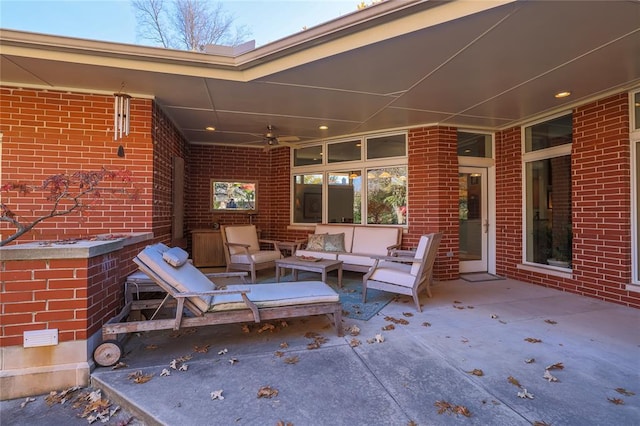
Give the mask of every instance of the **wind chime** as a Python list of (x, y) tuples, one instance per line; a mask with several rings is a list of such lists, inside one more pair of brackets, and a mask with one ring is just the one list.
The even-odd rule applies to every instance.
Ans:
[[(130, 125), (130, 102), (131, 96), (117, 92), (114, 96), (114, 140), (122, 139), (125, 136), (129, 135)], [(125, 154), (123, 145), (119, 145), (117, 153), (118, 157), (124, 157)]]

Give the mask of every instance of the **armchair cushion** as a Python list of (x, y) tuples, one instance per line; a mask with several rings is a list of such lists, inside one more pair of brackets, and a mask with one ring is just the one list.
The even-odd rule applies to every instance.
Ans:
[[(252, 224), (247, 226), (235, 226), (226, 228), (226, 238), (229, 243), (239, 243), (249, 245), (248, 252), (255, 252), (260, 251), (260, 247), (257, 235), (256, 227)], [(243, 248), (239, 247), (229, 246), (229, 253), (232, 255), (241, 253), (245, 253)]]
[(401, 286), (410, 288), (414, 285), (416, 277), (411, 272), (412, 267), (410, 264), (388, 261), (381, 261), (378, 266), (369, 279), (383, 282), (392, 283)]
[[(421, 238), (415, 253), (415, 258), (424, 259), (425, 255), (426, 249), (429, 243), (429, 238)], [(420, 268), (421, 262), (414, 262), (411, 267), (411, 274), (414, 276), (418, 274)]]
[(278, 251), (274, 251), (264, 250), (250, 254), (250, 259), (245, 253), (231, 255), (230, 259), (232, 263), (246, 264), (257, 263), (263, 263), (267, 262), (274, 261), (281, 258), (281, 253)]

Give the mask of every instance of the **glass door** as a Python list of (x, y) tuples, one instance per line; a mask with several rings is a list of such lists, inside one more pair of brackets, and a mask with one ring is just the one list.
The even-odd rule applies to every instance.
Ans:
[(488, 234), (489, 230), (487, 192), (487, 169), (476, 167), (459, 167), (459, 247), (460, 273), (479, 272), (484, 272), (488, 270)]

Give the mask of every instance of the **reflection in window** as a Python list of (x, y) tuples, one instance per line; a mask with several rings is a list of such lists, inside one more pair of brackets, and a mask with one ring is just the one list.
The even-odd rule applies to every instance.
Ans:
[(367, 140), (367, 153), (366, 157), (368, 160), (392, 157), (406, 156), (406, 134), (400, 134), (396, 135), (393, 135), (369, 138)]
[(461, 156), (487, 158), (492, 158), (492, 136), (488, 134), (483, 134), (463, 132), (458, 132), (457, 139), (457, 155)]
[(361, 200), (362, 178), (360, 169), (355, 171), (333, 172), (328, 173), (328, 223), (361, 223)]
[(294, 176), (294, 221), (298, 223), (322, 223), (322, 174), (302, 174)]
[(294, 149), (294, 166), (318, 165), (322, 164), (322, 145), (317, 145), (319, 146), (314, 146), (302, 148), (298, 148)]
[[(572, 219), (571, 196), (571, 144), (565, 141), (571, 141), (572, 134), (570, 128), (568, 134), (564, 125), (571, 122), (571, 115), (532, 126), (525, 129), (525, 146), (537, 152), (525, 154), (526, 226), (526, 242), (525, 259), (529, 262), (567, 268), (571, 268), (572, 252)], [(549, 148), (561, 146), (565, 146), (559, 152), (557, 148), (546, 151), (542, 147)], [(559, 121), (565, 124), (558, 125)]]
[(384, 167), (386, 168), (370, 169), (367, 172), (367, 224), (407, 224), (407, 206), (406, 202), (407, 186), (407, 167)]
[(359, 139), (353, 141), (334, 143), (328, 144), (327, 148), (328, 154), (328, 163), (332, 163), (350, 161), (359, 161), (361, 158), (361, 142)]

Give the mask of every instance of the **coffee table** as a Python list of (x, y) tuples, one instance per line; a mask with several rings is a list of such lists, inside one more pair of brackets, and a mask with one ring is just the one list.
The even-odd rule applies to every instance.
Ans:
[(280, 280), (281, 269), (287, 268), (291, 268), (294, 281), (297, 281), (298, 277), (298, 271), (305, 271), (321, 273), (322, 275), (322, 281), (326, 283), (327, 272), (338, 270), (338, 286), (342, 288), (342, 266), (343, 262), (339, 260), (329, 260), (323, 259), (315, 261), (303, 260), (295, 256), (285, 258), (276, 260), (276, 281), (279, 282)]

